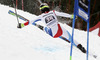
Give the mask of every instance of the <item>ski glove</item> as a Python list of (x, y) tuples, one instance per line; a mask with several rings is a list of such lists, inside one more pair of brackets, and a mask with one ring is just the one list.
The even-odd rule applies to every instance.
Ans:
[(19, 28), (23, 28), (25, 26), (24, 23), (18, 23), (20, 24), (16, 27)]
[(72, 15), (71, 18), (72, 20), (74, 17), (74, 15)]

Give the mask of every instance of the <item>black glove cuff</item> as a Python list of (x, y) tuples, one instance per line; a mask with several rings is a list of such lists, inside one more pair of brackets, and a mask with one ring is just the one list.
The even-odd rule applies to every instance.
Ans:
[(17, 28), (21, 28), (21, 23), (19, 23), (17, 27)]

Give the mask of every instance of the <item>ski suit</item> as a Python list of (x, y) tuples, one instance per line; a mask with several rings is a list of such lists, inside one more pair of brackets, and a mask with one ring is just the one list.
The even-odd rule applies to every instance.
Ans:
[[(58, 20), (56, 16), (60, 16), (70, 18), (72, 17), (72, 15), (65, 13), (56, 11), (52, 10), (54, 11), (49, 11), (48, 13), (44, 13), (38, 16), (37, 17), (35, 20), (29, 21), (29, 24), (33, 24), (34, 26), (34, 23), (38, 21), (41, 21), (47, 26), (42, 29), (48, 34), (54, 38), (58, 38), (58, 37), (62, 39), (64, 39), (61, 37), (64, 37), (66, 41), (67, 39), (70, 43), (71, 42), (71, 38), (72, 38), (69, 32), (58, 23)], [(76, 46), (80, 43), (77, 43), (74, 39), (74, 44), (73, 42), (74, 46), (78, 47)], [(27, 24), (27, 23), (26, 22), (26, 24)]]

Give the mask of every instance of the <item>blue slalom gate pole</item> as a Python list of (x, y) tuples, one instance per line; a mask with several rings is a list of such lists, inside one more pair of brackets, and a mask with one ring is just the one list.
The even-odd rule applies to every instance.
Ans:
[(89, 22), (87, 22), (87, 60), (88, 60), (88, 56), (89, 48)]
[(87, 25), (87, 60), (88, 60), (88, 56), (89, 50), (89, 25), (90, 13), (90, 0), (88, 0), (89, 4), (88, 2), (88, 8), (89, 6), (88, 11), (89, 12), (88, 14), (89, 20), (88, 18)]
[(88, 18), (89, 16), (87, 23), (87, 60), (90, 59), (88, 57), (89, 53), (88, 55), (89, 51), (89, 25), (90, 13), (90, 0), (88, 0), (89, 4), (88, 2), (88, 8), (89, 6), (88, 11)]
[(75, 16), (76, 16), (75, 14), (73, 20), (73, 24), (72, 35), (71, 45), (70, 54), (70, 60), (72, 60), (72, 55), (73, 43), (73, 37), (74, 33), (75, 21)]
[(74, 6), (74, 15), (72, 28), (72, 38), (71, 43), (70, 56), (70, 60), (72, 60), (72, 52), (73, 46), (73, 42), (74, 30), (75, 24), (76, 12), (76, 7), (77, 1), (75, 1)]

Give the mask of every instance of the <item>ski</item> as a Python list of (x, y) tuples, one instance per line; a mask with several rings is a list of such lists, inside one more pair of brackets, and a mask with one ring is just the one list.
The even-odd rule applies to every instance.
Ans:
[(13, 12), (14, 11), (9, 10), (8, 13), (14, 16), (18, 15), (17, 16), (17, 17), (24, 21), (29, 21), (29, 20), (22, 16)]
[(94, 53), (89, 52), (89, 55), (95, 58), (96, 60), (97, 56), (97, 55), (92, 54)]

